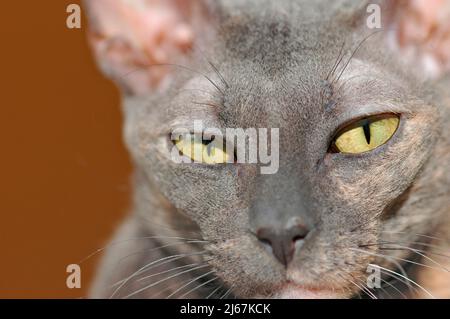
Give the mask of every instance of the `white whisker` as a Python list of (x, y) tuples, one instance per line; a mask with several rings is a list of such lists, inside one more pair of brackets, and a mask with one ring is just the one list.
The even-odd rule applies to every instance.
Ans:
[(225, 294), (220, 297), (220, 299), (225, 299), (231, 292), (234, 287), (235, 286), (230, 287), (225, 293)]
[(381, 269), (390, 273), (396, 274), (396, 275), (401, 277), (415, 285), (422, 290), (432, 298), (435, 299), (435, 298), (430, 292), (420, 285), (414, 281), (410, 279), (392, 271), (388, 269), (378, 265), (373, 264), (369, 264), (373, 267), (377, 267)]
[(212, 291), (205, 299), (209, 299), (211, 297), (223, 287), (223, 285), (220, 285)]
[(207, 267), (210, 266), (207, 264), (199, 266), (186, 270), (180, 272), (163, 279), (139, 289), (125, 296), (123, 299), (127, 299), (139, 293), (155, 286), (170, 279), (180, 276), (180, 275), (188, 273), (192, 271)]
[[(206, 251), (201, 251), (201, 252), (189, 254), (183, 254), (168, 256), (159, 259), (143, 266), (136, 271), (132, 274), (123, 280), (119, 287), (116, 288), (110, 297), (110, 299), (113, 298), (122, 287), (133, 278), (143, 272), (143, 271), (151, 269), (151, 266), (155, 266), (155, 265), (159, 266), (163, 264), (171, 262), (179, 259), (191, 256), (206, 254)], [(159, 262), (164, 261), (163, 263)]]
[(180, 297), (180, 298), (184, 298), (185, 297), (196, 290), (216, 280), (220, 278), (218, 277), (213, 277), (213, 278), (194, 288), (187, 292), (181, 296)]

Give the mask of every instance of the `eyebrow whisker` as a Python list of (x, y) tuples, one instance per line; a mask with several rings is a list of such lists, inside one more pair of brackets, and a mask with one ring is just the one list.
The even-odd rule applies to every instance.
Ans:
[(350, 63), (353, 59), (356, 54), (366, 41), (376, 34), (383, 31), (384, 30), (377, 30), (365, 37), (359, 44), (352, 53), (345, 65), (343, 67), (339, 75), (336, 79), (334, 79), (332, 83), (334, 83), (338, 82), (346, 70)]

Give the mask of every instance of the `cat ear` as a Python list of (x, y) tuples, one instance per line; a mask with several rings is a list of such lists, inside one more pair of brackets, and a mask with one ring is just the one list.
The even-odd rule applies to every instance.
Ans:
[(391, 31), (390, 42), (402, 55), (402, 59), (419, 66), (421, 71), (427, 75), (433, 77), (438, 77), (450, 71), (450, 1), (446, 0), (397, 0), (395, 1), (387, 1), (386, 5), (388, 16), (387, 20)]
[(199, 23), (203, 22), (207, 14), (205, 9), (198, 0), (86, 0), (85, 4), (90, 22), (88, 37), (99, 65), (105, 74), (116, 82), (125, 94), (136, 95), (141, 95), (164, 86), (173, 68), (160, 66), (162, 64), (175, 63), (177, 58), (186, 57), (190, 52), (194, 44), (195, 39), (194, 32)]

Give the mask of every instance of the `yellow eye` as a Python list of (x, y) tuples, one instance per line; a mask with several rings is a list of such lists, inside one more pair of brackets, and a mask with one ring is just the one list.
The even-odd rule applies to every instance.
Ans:
[(195, 136), (188, 136), (183, 136), (174, 142), (177, 148), (184, 156), (188, 157), (195, 162), (207, 164), (216, 164), (229, 163), (234, 161), (234, 153), (228, 152), (226, 150), (225, 144), (220, 138), (211, 140), (203, 140)]
[(337, 136), (334, 141), (333, 147), (336, 152), (352, 154), (357, 154), (367, 152), (375, 149), (389, 141), (396, 131), (399, 125), (399, 117), (395, 115), (385, 115), (383, 116), (377, 116), (361, 120), (343, 129)]

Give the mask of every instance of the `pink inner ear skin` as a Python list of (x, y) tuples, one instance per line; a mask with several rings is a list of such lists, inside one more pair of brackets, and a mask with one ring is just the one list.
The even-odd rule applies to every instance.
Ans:
[(97, 0), (91, 5), (97, 20), (98, 32), (106, 38), (121, 38), (129, 42), (132, 47), (143, 50), (155, 63), (163, 63), (167, 62), (167, 51), (174, 50), (184, 49), (192, 44), (193, 39), (192, 30), (187, 24), (183, 22), (183, 17), (180, 16), (176, 1), (164, 0), (135, 0), (131, 1), (119, 0)]
[[(148, 66), (154, 64), (175, 63), (174, 57), (191, 49), (194, 39), (192, 28), (187, 21), (189, 17), (183, 16), (189, 8), (190, 1), (168, 0), (97, 0), (87, 2), (91, 15), (94, 19), (94, 30), (96, 36), (91, 38), (98, 59), (109, 74), (124, 85), (133, 94), (144, 94), (151, 88), (156, 87), (161, 81), (169, 70), (165, 68), (148, 68)], [(126, 75), (128, 79), (121, 79)], [(148, 71), (142, 71), (145, 67)]]
[(444, 0), (410, 0), (401, 2), (398, 9), (397, 21), (398, 29), (398, 41), (401, 48), (408, 49), (414, 48), (416, 57), (419, 57), (427, 70), (433, 76), (437, 76), (450, 69), (450, 1)]

